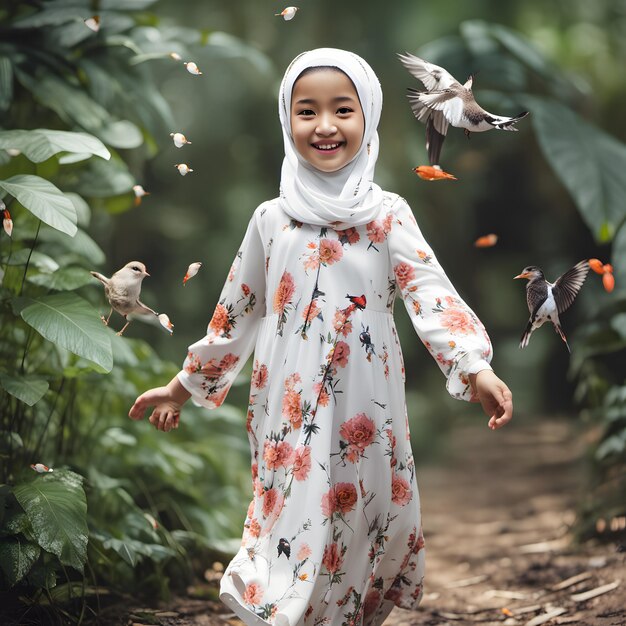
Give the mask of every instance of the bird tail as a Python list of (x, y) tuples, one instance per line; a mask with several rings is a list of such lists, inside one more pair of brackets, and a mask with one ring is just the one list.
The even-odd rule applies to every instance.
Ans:
[(571, 354), (571, 351), (565, 335), (561, 326), (559, 322), (557, 321), (553, 323), (556, 331), (564, 342), (565, 343), (569, 353)]
[(531, 319), (529, 321), (521, 338), (519, 346), (521, 350), (528, 345), (531, 335), (533, 331), (533, 324)]
[(89, 272), (96, 278), (104, 284), (107, 285), (109, 281), (109, 279), (105, 276), (97, 272), (93, 271)]
[(519, 130), (513, 126), (520, 120), (529, 114), (529, 111), (524, 111), (513, 117), (505, 118), (501, 118), (497, 121), (492, 124), (496, 127), (501, 130), (511, 131), (515, 131)]

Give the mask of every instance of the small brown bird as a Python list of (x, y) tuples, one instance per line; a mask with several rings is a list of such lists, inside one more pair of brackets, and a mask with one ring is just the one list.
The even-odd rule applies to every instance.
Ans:
[(582, 285), (589, 270), (589, 264), (587, 260), (582, 260), (552, 283), (548, 282), (544, 277), (543, 271), (539, 267), (533, 266), (526, 267), (515, 279), (525, 278), (529, 281), (526, 286), (527, 294), (527, 302), (530, 313), (530, 319), (520, 341), (520, 348), (527, 346), (532, 332), (544, 324), (548, 320), (552, 322), (556, 330), (570, 351), (566, 338), (559, 321), (559, 314), (565, 311), (572, 304)]
[(143, 279), (149, 275), (144, 264), (137, 261), (131, 261), (109, 278), (95, 271), (90, 272), (93, 276), (103, 283), (106, 297), (112, 307), (107, 318), (101, 316), (104, 323), (108, 326), (112, 311), (116, 311), (126, 319), (126, 325), (116, 334), (120, 337), (131, 322), (126, 317), (132, 313), (146, 314), (150, 313), (158, 317), (158, 313), (141, 302), (139, 298)]

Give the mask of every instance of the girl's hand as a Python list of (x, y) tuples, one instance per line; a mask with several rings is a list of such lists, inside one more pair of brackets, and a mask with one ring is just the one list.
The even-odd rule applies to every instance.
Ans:
[(148, 421), (158, 429), (167, 432), (179, 426), (180, 412), (183, 404), (190, 396), (189, 392), (185, 389), (175, 377), (167, 386), (150, 389), (138, 397), (129, 412), (129, 418), (136, 420), (143, 419), (145, 411), (150, 407), (154, 407)]
[(494, 430), (505, 425), (512, 419), (513, 411), (512, 393), (504, 382), (498, 378), (492, 370), (481, 370), (477, 375), (470, 375), (470, 381), (475, 394), (482, 406), (485, 413), (489, 418), (488, 427)]

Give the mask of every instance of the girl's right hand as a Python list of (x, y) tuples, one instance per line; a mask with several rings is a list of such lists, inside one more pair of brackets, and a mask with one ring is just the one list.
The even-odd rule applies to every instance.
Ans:
[(183, 404), (191, 396), (181, 384), (176, 377), (166, 386), (151, 389), (140, 395), (135, 401), (129, 412), (129, 418), (136, 420), (143, 419), (145, 411), (150, 407), (154, 407), (148, 421), (158, 429), (167, 432), (179, 426), (180, 412)]

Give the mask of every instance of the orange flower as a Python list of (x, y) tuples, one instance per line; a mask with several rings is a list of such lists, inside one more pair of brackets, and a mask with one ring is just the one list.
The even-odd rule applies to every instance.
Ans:
[(357, 492), (355, 486), (350, 483), (338, 483), (333, 487), (336, 509), (344, 514), (352, 510), (356, 504), (357, 498)]
[(319, 245), (319, 261), (325, 265), (331, 265), (341, 259), (343, 255), (343, 248), (338, 240), (322, 239)]
[(268, 517), (275, 507), (278, 500), (278, 494), (275, 488), (271, 488), (264, 493), (264, 496), (262, 509), (264, 517)]
[(290, 465), (293, 459), (293, 448), (288, 442), (280, 441), (278, 442), (269, 440), (265, 441), (263, 457), (266, 463), (266, 467), (269, 469), (276, 469)]
[(302, 422), (302, 417), (301, 398), (299, 393), (292, 389), (287, 389), (283, 395), (282, 412), (283, 416), (287, 418), (295, 429), (301, 428)]
[(261, 527), (257, 519), (253, 518), (255, 519), (252, 519), (249, 526), (248, 531), (250, 535), (251, 536), (255, 538), (259, 537), (261, 531)]
[(317, 402), (319, 406), (327, 406), (329, 402), (330, 397), (327, 391), (323, 386), (321, 382), (313, 384), (313, 391), (317, 398)]
[(394, 271), (397, 283), (400, 289), (405, 289), (410, 281), (414, 280), (415, 276), (415, 272), (413, 267), (409, 264), (405, 262), (400, 262), (394, 267)]
[(338, 236), (341, 243), (347, 243), (351, 245), (357, 243), (360, 239), (360, 235), (358, 231), (353, 227), (344, 230), (340, 230), (336, 231)]
[(255, 360), (255, 366), (254, 370), (252, 374), (252, 378), (251, 382), (253, 386), (257, 389), (263, 389), (267, 382), (268, 376), (268, 369), (266, 364), (258, 365), (258, 360)]
[(230, 330), (230, 326), (227, 309), (222, 304), (218, 304), (215, 309), (212, 317), (209, 326), (216, 334), (226, 334)]
[(273, 306), (273, 310), (280, 315), (282, 315), (286, 306), (291, 303), (293, 295), (295, 291), (295, 286), (293, 278), (291, 274), (285, 271), (277, 288), (274, 295)]
[(301, 316), (305, 319), (305, 322), (309, 322), (316, 318), (320, 313), (321, 309), (317, 306), (317, 299), (313, 299), (310, 303), (309, 306), (304, 309)]
[(392, 502), (401, 506), (405, 505), (411, 500), (412, 492), (410, 485), (406, 480), (394, 474), (392, 480)]
[(302, 481), (307, 479), (311, 466), (311, 450), (309, 446), (303, 446), (296, 447), (293, 464), (293, 476), (295, 480)]
[(604, 273), (603, 265), (601, 261), (597, 258), (593, 258), (588, 261), (590, 266), (593, 271), (600, 275)]
[(322, 562), (327, 571), (332, 574), (336, 573), (341, 567), (343, 563), (343, 557), (337, 543), (333, 543), (326, 546), (324, 550)]
[(463, 335), (471, 334), (475, 332), (475, 327), (469, 314), (461, 309), (450, 307), (442, 312), (440, 317), (442, 326), (448, 329), (452, 334)]
[(350, 347), (346, 342), (342, 341), (338, 341), (334, 348), (332, 360), (334, 364), (338, 366), (343, 368), (347, 366), (348, 362), (348, 357), (350, 353)]
[(364, 413), (360, 413), (343, 423), (340, 428), (340, 436), (352, 446), (356, 447), (361, 454), (364, 452), (365, 448), (373, 442), (376, 434), (376, 428), (374, 422)]
[(263, 591), (261, 587), (258, 583), (251, 583), (246, 586), (243, 596), (243, 599), (245, 603), (252, 605), (259, 605), (263, 597)]
[(378, 220), (374, 220), (366, 224), (367, 229), (367, 233), (368, 237), (372, 243), (381, 243), (385, 241), (386, 235), (385, 231), (382, 225)]

